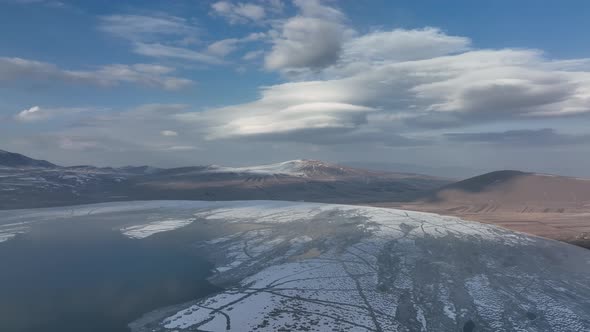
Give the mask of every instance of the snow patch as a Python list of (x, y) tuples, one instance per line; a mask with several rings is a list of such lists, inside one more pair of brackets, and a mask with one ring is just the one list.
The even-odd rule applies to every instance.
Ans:
[(147, 224), (142, 225), (138, 225), (127, 227), (120, 230), (125, 235), (130, 238), (138, 239), (142, 239), (153, 235), (159, 233), (174, 230), (188, 225), (197, 220), (193, 218), (191, 219), (173, 219), (151, 222)]

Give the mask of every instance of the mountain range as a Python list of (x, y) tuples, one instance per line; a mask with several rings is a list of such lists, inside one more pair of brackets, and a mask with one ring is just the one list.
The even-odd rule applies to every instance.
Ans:
[(247, 167), (227, 167), (215, 165), (182, 167), (165, 169), (146, 166), (113, 168), (109, 167), (78, 166), (62, 167), (43, 160), (35, 160), (15, 153), (3, 152), (0, 156), (0, 209), (29, 208), (116, 201), (167, 199), (196, 200), (226, 200), (257, 199), (327, 202), (334, 203), (360, 203), (394, 201), (409, 201), (417, 198), (429, 191), (449, 183), (447, 179), (417, 174), (364, 170), (313, 160), (294, 160), (280, 163)]

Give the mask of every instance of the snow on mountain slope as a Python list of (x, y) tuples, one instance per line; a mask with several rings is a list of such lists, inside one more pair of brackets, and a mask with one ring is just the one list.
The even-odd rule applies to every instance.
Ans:
[[(125, 200), (153, 200), (166, 199), (221, 200), (267, 199), (299, 201), (297, 200), (343, 203), (406, 201), (417, 198), (422, 194), (446, 184), (448, 180), (422, 175), (361, 170), (315, 160), (295, 160), (274, 164), (246, 167), (196, 166), (163, 169), (146, 166), (113, 168), (109, 167), (95, 167), (86, 165), (65, 167), (50, 164), (46, 167), (35, 166), (43, 163), (21, 155), (0, 151), (0, 209), (30, 208), (94, 203)], [(20, 161), (18, 165), (13, 162), (23, 159), (26, 163)]]
[(0, 167), (0, 209), (38, 207), (57, 205), (69, 205), (79, 203), (113, 200), (113, 196), (121, 195), (114, 191), (114, 188), (124, 187), (124, 182), (130, 178), (150, 174), (155, 171), (148, 167), (106, 168), (101, 168), (90, 166), (83, 166), (65, 167), (56, 166), (52, 167)]
[(202, 236), (190, 242), (193, 250), (216, 264), (210, 280), (226, 290), (202, 299), (148, 313), (130, 325), (133, 331), (323, 331), (584, 331), (590, 330), (590, 252), (574, 246), (509, 231), (495, 227), (427, 213), (353, 206), (269, 201), (208, 202), (188, 201), (153, 201), (149, 202), (108, 203), (64, 208), (0, 211), (0, 237), (7, 237), (36, 225), (53, 222), (94, 222), (139, 241), (152, 236), (169, 234), (170, 240), (192, 234)]
[(268, 175), (277, 175), (279, 174), (295, 176), (305, 176), (305, 174), (299, 167), (303, 161), (301, 160), (294, 160), (273, 164), (269, 164), (256, 166), (244, 167), (230, 167), (214, 165), (209, 166), (206, 171), (213, 173), (224, 173), (228, 172), (235, 173), (246, 173)]
[(292, 160), (279, 163), (245, 167), (228, 167), (212, 165), (205, 171), (215, 173), (241, 173), (263, 175), (283, 175), (305, 177), (322, 177), (345, 176), (357, 176), (363, 174), (369, 174), (371, 172), (341, 166), (321, 161), (313, 160)]

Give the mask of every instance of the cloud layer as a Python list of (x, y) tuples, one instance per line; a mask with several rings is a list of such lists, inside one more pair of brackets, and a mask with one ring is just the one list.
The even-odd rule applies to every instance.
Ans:
[(28, 81), (52, 83), (54, 80), (72, 83), (80, 83), (91, 84), (101, 86), (115, 86), (124, 83), (137, 84), (149, 87), (161, 88), (168, 90), (174, 90), (183, 88), (192, 85), (193, 81), (189, 79), (172, 76), (171, 74), (175, 69), (170, 67), (150, 64), (137, 64), (131, 65), (115, 64), (103, 66), (94, 70), (71, 70), (63, 69), (53, 64), (20, 58), (16, 58), (0, 57), (0, 84), (4, 83), (9, 84), (16, 81), (20, 81), (24, 82)]
[[(433, 142), (441, 130), (504, 122), (525, 123), (575, 116), (584, 116), (590, 112), (590, 67), (587, 59), (560, 60), (547, 59), (541, 51), (528, 49), (476, 49), (468, 37), (450, 35), (437, 28), (379, 30), (360, 33), (352, 28), (342, 11), (319, 1), (293, 1), (298, 13), (275, 26), (266, 34), (271, 36), (271, 48), (266, 52), (264, 65), (267, 70), (277, 71), (292, 81), (262, 88), (260, 98), (252, 102), (209, 110), (198, 114), (183, 114), (178, 117), (182, 122), (207, 123), (208, 139), (239, 138), (313, 142), (323, 144), (345, 141), (350, 137), (360, 140), (386, 144), (390, 137), (402, 138), (415, 142)], [(535, 137), (535, 132), (523, 131), (522, 135), (530, 134)]]
[[(161, 89), (162, 103), (141, 105), (145, 92), (135, 98), (139, 106), (120, 106), (106, 112), (83, 112), (84, 108), (50, 107), (37, 100), (27, 100), (10, 109), (7, 120), (29, 128), (58, 117), (64, 124), (59, 130), (39, 132), (37, 144), (46, 144), (62, 150), (141, 151), (200, 152), (204, 156), (234, 155), (246, 151), (251, 155), (265, 156), (271, 150), (279, 152), (301, 150), (362, 154), (370, 149), (426, 151), (443, 156), (454, 149), (496, 149), (499, 145), (519, 150), (534, 147), (581, 148), (589, 141), (587, 131), (579, 124), (590, 119), (590, 59), (553, 59), (541, 50), (522, 48), (482, 48), (467, 36), (455, 35), (435, 26), (410, 29), (382, 26), (378, 28), (358, 28), (335, 1), (307, 0), (211, 1), (203, 5), (206, 19), (229, 29), (230, 33), (213, 33), (195, 19), (156, 12), (105, 15), (98, 17), (97, 31), (127, 47), (131, 58), (140, 60), (67, 69), (51, 63), (16, 57), (0, 57), (0, 87), (13, 85), (17, 82), (84, 84), (101, 87), (130, 85)], [(221, 86), (230, 101), (215, 107), (208, 106), (207, 96), (193, 94), (191, 89), (169, 96), (165, 90), (180, 90), (196, 82), (201, 86)], [(245, 102), (232, 104), (234, 81), (246, 81), (252, 78), (252, 82), (273, 82), (258, 87), (258, 95)], [(201, 68), (209, 69), (201, 77)]]
[(233, 3), (229, 1), (218, 1), (211, 5), (214, 14), (224, 17), (232, 24), (255, 22), (263, 19), (266, 15), (265, 8), (260, 5), (251, 3)]
[(584, 144), (590, 142), (590, 134), (569, 134), (559, 133), (550, 128), (545, 128), (541, 129), (533, 129), (513, 130), (498, 132), (457, 133), (448, 133), (444, 135), (449, 140), (458, 142), (491, 144), (514, 147), (515, 145), (520, 146), (534, 146), (539, 147), (556, 146), (560, 146), (576, 144)]
[(166, 15), (155, 16), (137, 15), (111, 15), (100, 17), (100, 24), (98, 28), (103, 31), (114, 35), (123, 38), (133, 41), (142, 40), (156, 40), (163, 37), (180, 37), (185, 38), (198, 36), (199, 30), (186, 19), (174, 16)]

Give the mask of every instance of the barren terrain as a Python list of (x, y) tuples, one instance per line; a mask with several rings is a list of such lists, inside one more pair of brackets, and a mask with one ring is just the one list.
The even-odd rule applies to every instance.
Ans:
[(512, 171), (500, 171), (485, 174), (446, 186), (436, 191), (426, 198), (410, 203), (377, 203), (372, 205), (438, 213), (500, 226), (514, 230), (567, 242), (590, 248), (590, 180), (585, 179)]

